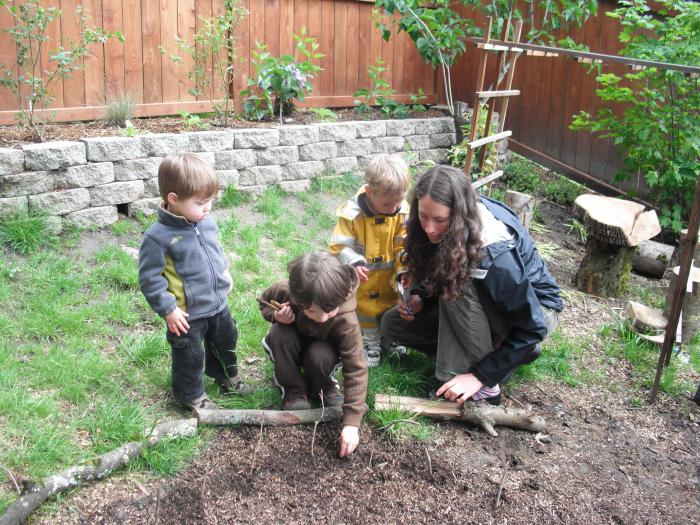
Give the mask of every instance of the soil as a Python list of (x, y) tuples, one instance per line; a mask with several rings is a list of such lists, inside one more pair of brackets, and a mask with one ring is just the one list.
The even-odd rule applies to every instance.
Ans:
[[(119, 136), (121, 130), (116, 126), (99, 121), (87, 122), (48, 123), (41, 127), (45, 142), (59, 140), (78, 140), (82, 138), (105, 136)], [(137, 118), (130, 119), (134, 126), (140, 133), (176, 133), (181, 132), (225, 129), (218, 124), (215, 118), (202, 116), (202, 124), (206, 127), (186, 126), (181, 116), (167, 117)], [(282, 118), (284, 125), (303, 124), (318, 122), (338, 122), (356, 120), (370, 120), (387, 119), (387, 115), (375, 109), (371, 113), (357, 114), (353, 109), (339, 109), (333, 112), (337, 115), (337, 120), (324, 120), (310, 110), (300, 109), (291, 116)], [(37, 142), (36, 136), (28, 128), (18, 125), (0, 126), (0, 147), (19, 148), (23, 145)], [(228, 121), (228, 128), (276, 127), (280, 124), (278, 119), (263, 121), (248, 121), (239, 116)], [(410, 113), (407, 118), (426, 118), (447, 116), (443, 111), (436, 109), (428, 109), (427, 111)]]
[[(663, 394), (654, 406), (633, 402), (646, 396), (647, 390), (634, 381), (626, 363), (605, 355), (606, 340), (599, 335), (601, 326), (614, 320), (625, 301), (584, 296), (569, 287), (584, 248), (566, 226), (570, 219), (568, 209), (546, 202), (539, 205), (548, 233), (534, 235), (539, 243), (554, 243), (559, 247), (548, 266), (568, 294), (559, 329), (569, 338), (592, 341), (577, 367), (597, 372), (593, 381), (573, 387), (553, 382), (506, 384), (504, 406), (530, 406), (547, 420), (547, 436), (499, 427), (496, 439), (460, 422), (440, 422), (432, 439), (395, 444), (381, 430), (362, 423), (360, 448), (349, 460), (336, 457), (340, 424), (319, 425), (314, 438), (313, 426), (297, 427), (219, 429), (196, 459), (175, 476), (149, 480), (141, 474), (121, 474), (88, 486), (66, 498), (57, 513), (42, 513), (31, 522), (45, 524), (96, 524), (375, 523), (617, 523), (688, 524), (700, 522), (700, 409), (687, 395), (672, 399)], [(631, 289), (662, 290), (668, 283), (632, 275)]]

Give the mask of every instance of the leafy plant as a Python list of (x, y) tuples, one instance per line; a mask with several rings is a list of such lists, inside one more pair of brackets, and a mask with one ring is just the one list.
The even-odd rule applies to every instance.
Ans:
[(319, 45), (314, 37), (306, 37), (306, 28), (302, 27), (300, 35), (292, 35), (297, 44), (295, 48), (298, 53), (303, 56), (304, 60), (298, 61), (291, 55), (287, 54), (276, 57), (266, 51), (267, 45), (256, 42), (257, 51), (252, 51), (252, 62), (256, 74), (249, 79), (247, 89), (241, 91), (241, 95), (248, 97), (244, 103), (244, 112), (249, 119), (261, 120), (267, 116), (279, 115), (280, 124), (284, 115), (292, 115), (294, 108), (294, 100), (303, 101), (307, 92), (311, 92), (312, 86), (310, 81), (321, 67), (313, 62), (323, 57), (322, 53), (318, 52)]
[[(207, 96), (222, 125), (227, 127), (232, 111), (231, 98), (239, 60), (236, 54), (238, 28), (248, 13), (241, 0), (224, 0), (224, 13), (213, 17), (199, 17), (198, 30), (194, 33), (194, 42), (188, 42), (178, 36), (175, 37), (177, 46), (180, 51), (191, 58), (192, 64), (187, 71), (187, 77), (193, 85), (186, 91), (194, 97)], [(169, 59), (178, 64), (182, 61), (182, 55), (171, 55)], [(165, 52), (161, 47), (161, 53)]]
[[(617, 180), (643, 179), (660, 207), (660, 223), (679, 232), (691, 209), (695, 183), (700, 172), (698, 161), (700, 154), (700, 92), (697, 78), (686, 77), (682, 72), (652, 67), (620, 76), (610, 72), (596, 77), (600, 86), (596, 93), (605, 106), (594, 116), (582, 110), (574, 118), (570, 128), (598, 133), (601, 137), (611, 139), (624, 159), (623, 167), (616, 175)], [(646, 2), (639, 0), (622, 1), (623, 6), (606, 14), (618, 20), (621, 26), (619, 38), (625, 45), (620, 54), (637, 58), (677, 64), (697, 64), (700, 51), (700, 4), (678, 0), (662, 0), (659, 16), (651, 12)]]
[[(448, 157), (452, 165), (460, 168), (464, 168), (469, 149), (467, 136), (468, 137), (471, 124), (467, 123), (461, 127), (465, 139), (462, 142), (451, 147), (448, 153)], [(497, 159), (497, 148), (495, 142), (484, 146), (487, 150), (484, 165), (486, 173), (491, 173), (495, 167)], [(486, 105), (483, 105), (483, 110), (479, 114), (479, 123), (477, 129), (477, 138), (481, 138), (483, 134), (481, 130), (485, 129), (485, 125), (488, 114), (486, 110)], [(478, 163), (472, 164), (472, 171), (471, 175), (473, 180), (478, 179), (480, 175), (478, 172)]]
[(338, 115), (333, 110), (326, 108), (309, 108), (309, 111), (315, 114), (317, 118), (321, 121), (327, 122), (338, 121)]
[[(554, 32), (574, 23), (580, 25), (590, 16), (596, 14), (598, 1), (592, 0), (528, 0), (524, 2), (526, 9), (515, 8), (512, 0), (493, 0), (487, 3), (480, 0), (434, 0), (429, 3), (419, 0), (376, 0), (376, 14), (383, 10), (397, 27), (396, 32), (405, 31), (414, 42), (423, 60), (434, 68), (440, 67), (442, 71), (446, 102), (452, 116), (455, 110), (453, 101), (450, 69), (456, 61), (466, 50), (464, 37), (482, 33), (475, 27), (472, 19), (464, 17), (452, 8), (457, 3), (492, 17), (496, 21), (491, 35), (500, 37), (505, 22), (523, 21), (526, 41), (554, 43)], [(378, 15), (377, 24), (385, 41), (390, 39), (391, 30)], [(499, 83), (510, 68), (510, 61), (499, 72)], [(568, 45), (570, 38), (558, 42), (560, 46)], [(535, 17), (535, 5), (543, 15)]]
[(184, 110), (182, 110), (177, 113), (182, 117), (184, 127), (189, 130), (194, 129), (204, 130), (210, 127), (209, 123), (202, 120), (200, 116), (196, 114), (192, 114)]
[(516, 156), (504, 168), (504, 174), (502, 180), (508, 187), (509, 189), (533, 195), (538, 194), (542, 186), (541, 178), (542, 174), (542, 169), (536, 164), (522, 157)]
[(134, 115), (135, 103), (133, 98), (127, 94), (123, 94), (107, 101), (104, 120), (106, 124), (121, 127), (126, 127), (126, 122), (130, 120)]
[(424, 112), (428, 109), (423, 103), (427, 98), (422, 87), (419, 87), (417, 94), (409, 93), (409, 97), (411, 101), (410, 110), (413, 112)]
[(140, 135), (147, 134), (147, 131), (142, 131), (138, 130), (132, 121), (128, 120), (125, 123), (125, 127), (119, 129), (119, 134), (124, 137), (134, 137)]
[(556, 203), (566, 206), (570, 206), (578, 196), (586, 192), (586, 187), (571, 180), (563, 176), (557, 176), (555, 179), (545, 182), (543, 189), (543, 193), (547, 199)]
[(41, 58), (50, 39), (46, 33), (49, 26), (63, 15), (59, 7), (43, 7), (41, 0), (28, 0), (22, 3), (12, 3), (0, 2), (0, 9), (6, 7), (11, 21), (10, 26), (0, 29), (1, 32), (9, 34), (16, 49), (15, 63), (0, 63), (0, 85), (8, 89), (15, 99), (19, 111), (18, 120), (32, 130), (38, 140), (44, 142), (41, 126), (45, 121), (39, 115), (38, 111), (47, 109), (56, 98), (50, 91), (51, 86), (59, 79), (70, 79), (75, 71), (83, 69), (83, 59), (89, 54), (89, 45), (98, 43), (103, 44), (114, 36), (123, 44), (124, 38), (121, 33), (104, 31), (100, 28), (87, 26), (87, 18), (81, 5), (76, 6), (76, 14), (81, 30), (77, 41), (67, 43), (67, 47), (60, 46), (48, 52), (48, 60), (52, 67), (43, 69), (41, 65)]
[(393, 98), (395, 90), (391, 88), (390, 84), (387, 79), (383, 77), (383, 73), (387, 71), (386, 62), (379, 56), (374, 65), (370, 64), (367, 69), (370, 82), (369, 87), (359, 89), (352, 95), (355, 97), (362, 97), (352, 101), (355, 106), (354, 110), (360, 114), (372, 112), (372, 105), (377, 105), (384, 114), (392, 114), (397, 112), (406, 114), (408, 110), (407, 106), (398, 104)]

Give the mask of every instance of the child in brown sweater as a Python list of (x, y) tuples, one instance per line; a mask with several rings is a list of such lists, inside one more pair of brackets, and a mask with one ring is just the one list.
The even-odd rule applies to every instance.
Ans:
[[(296, 258), (288, 266), (289, 280), (275, 283), (261, 295), (261, 313), (272, 325), (268, 334), (263, 340), (263, 346), (274, 365), (275, 382), (281, 390), (284, 410), (300, 410), (310, 408), (309, 399), (319, 398), (327, 406), (343, 406), (343, 429), (340, 436), (340, 457), (351, 455), (359, 443), (359, 424), (367, 408), (365, 403), (368, 377), (367, 366), (363, 351), (362, 337), (356, 313), (355, 293), (359, 283), (354, 268), (343, 264), (329, 253), (310, 253)], [(345, 395), (341, 394), (334, 374), (338, 366), (342, 366)]]

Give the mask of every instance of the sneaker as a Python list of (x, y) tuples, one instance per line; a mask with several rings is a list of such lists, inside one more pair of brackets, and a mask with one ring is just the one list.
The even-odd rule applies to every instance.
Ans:
[(305, 396), (294, 399), (284, 400), (283, 403), (283, 410), (307, 410), (311, 408), (311, 404), (309, 402), (306, 396)]
[(323, 391), (323, 402), (324, 406), (329, 407), (335, 407), (342, 406), (344, 402), (344, 396), (336, 386), (330, 390), (326, 391)]
[(497, 383), (494, 387), (490, 387), (484, 386), (476, 393), (471, 397), (471, 401), (485, 401), (490, 404), (497, 406), (501, 404), (501, 400), (502, 398), (500, 388)]
[(243, 382), (238, 375), (234, 377), (216, 381), (216, 382), (223, 394), (230, 395), (245, 395), (250, 394), (254, 391), (253, 387)]
[(389, 355), (395, 355), (400, 358), (405, 356), (408, 354), (408, 350), (405, 346), (395, 343), (391, 343), (386, 353)]
[(183, 408), (195, 411), (200, 410), (218, 410), (221, 408), (219, 406), (210, 400), (204, 395), (203, 397), (195, 400), (192, 400), (180, 403)]

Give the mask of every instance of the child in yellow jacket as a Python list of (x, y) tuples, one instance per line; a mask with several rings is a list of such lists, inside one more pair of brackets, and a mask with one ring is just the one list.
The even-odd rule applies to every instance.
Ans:
[(400, 257), (402, 251), (409, 206), (405, 199), (408, 188), (408, 166), (399, 155), (380, 155), (371, 162), (365, 172), (365, 184), (354, 197), (339, 206), (336, 212), (338, 222), (335, 227), (329, 245), (330, 252), (338, 256), (341, 262), (353, 266), (360, 281), (357, 297), (357, 314), (362, 330), (364, 350), (369, 367), (378, 366), (381, 352), (377, 327), (382, 314), (394, 306), (397, 300), (396, 277), (401, 268)]

